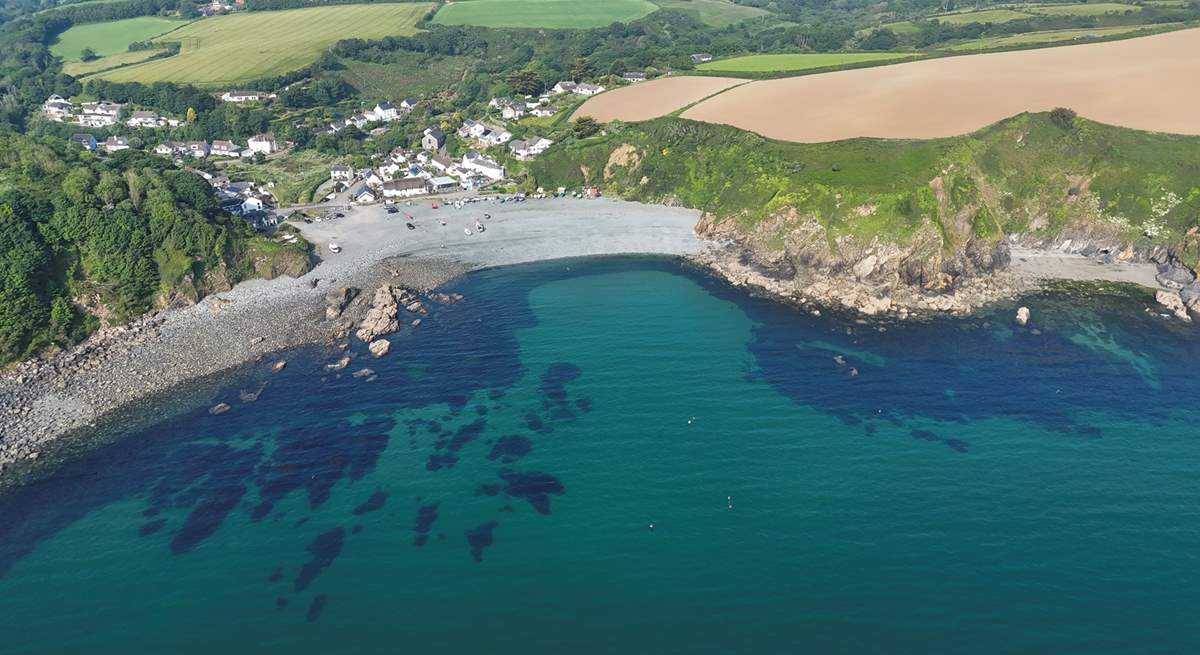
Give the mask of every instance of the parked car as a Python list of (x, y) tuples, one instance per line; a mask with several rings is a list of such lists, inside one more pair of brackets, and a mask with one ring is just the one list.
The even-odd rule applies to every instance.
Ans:
[(417, 228), (416, 227), (413, 223), (409, 222), (407, 224), (406, 222), (406, 227), (410, 230), (414, 230)]

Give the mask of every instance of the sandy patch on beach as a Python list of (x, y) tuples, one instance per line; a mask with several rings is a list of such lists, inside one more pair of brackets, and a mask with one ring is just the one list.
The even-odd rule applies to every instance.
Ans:
[[(1105, 123), (1145, 130), (1185, 134), (1200, 133), (1200, 28), (1128, 40), (1023, 51), (952, 57), (887, 66), (749, 83), (710, 98), (683, 113), (684, 118), (731, 125), (777, 139), (805, 142), (824, 142), (864, 136), (894, 138), (931, 138), (965, 134), (1024, 111), (1044, 111), (1060, 106), (1070, 107), (1085, 117)], [(633, 86), (622, 104), (635, 107), (642, 101)]]
[(1164, 288), (1156, 281), (1157, 267), (1151, 263), (1106, 263), (1077, 254), (1019, 248), (1012, 248), (1010, 270), (1017, 274), (1035, 279), (1051, 280), (1103, 281), (1130, 283), (1154, 289)]
[(574, 117), (589, 116), (603, 122), (615, 120), (630, 121), (642, 121), (668, 114), (720, 91), (747, 82), (743, 79), (700, 76), (681, 76), (661, 78), (635, 84), (604, 93), (587, 100), (576, 112)]

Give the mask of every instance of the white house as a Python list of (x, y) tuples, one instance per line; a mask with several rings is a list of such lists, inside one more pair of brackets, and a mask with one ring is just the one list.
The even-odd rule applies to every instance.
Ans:
[(578, 95), (585, 96), (592, 96), (605, 91), (604, 87), (585, 83), (580, 83), (574, 87), (572, 92)]
[(233, 142), (225, 140), (214, 140), (211, 145), (210, 154), (217, 156), (228, 157), (239, 157), (242, 149)]
[(414, 97), (407, 97), (401, 101), (400, 108), (405, 111), (410, 111), (416, 107), (418, 100)]
[(539, 105), (531, 110), (531, 114), (536, 117), (549, 117), (554, 115), (558, 112), (557, 108), (551, 105)]
[(489, 127), (482, 123), (467, 118), (458, 129), (458, 133), (461, 137), (468, 138), (480, 138), (489, 131)]
[(241, 213), (244, 214), (261, 211), (264, 209), (264, 203), (259, 197), (248, 197), (241, 204)]
[(364, 184), (352, 193), (351, 198), (352, 202), (359, 204), (367, 204), (375, 202), (378, 199), (376, 193)]
[(526, 109), (523, 105), (513, 104), (508, 104), (502, 107), (501, 112), (502, 117), (507, 120), (513, 120), (523, 117), (526, 113)]
[(384, 185), (386, 181), (383, 176), (374, 170), (359, 171), (365, 184), (370, 187), (380, 187)]
[(202, 158), (207, 157), (210, 151), (210, 148), (208, 143), (204, 141), (188, 141), (184, 147), (184, 151), (191, 156), (195, 158)]
[(376, 169), (385, 182), (392, 179), (403, 170), (404, 170), (400, 163), (393, 162), (389, 162), (377, 167)]
[(477, 152), (473, 151), (467, 153), (462, 160), (461, 167), (466, 170), (480, 174), (492, 180), (499, 180), (505, 178), (505, 170), (503, 166), (497, 162)]
[(242, 90), (231, 90), (222, 94), (221, 101), (238, 103), (249, 102), (256, 102), (261, 100), (263, 96), (258, 91)]
[(277, 151), (277, 142), (272, 134), (268, 134), (260, 134), (250, 138), (248, 141), (248, 149), (253, 153), (271, 154)]
[(128, 149), (130, 148), (128, 141), (125, 137), (115, 136), (109, 136), (103, 144), (105, 150), (110, 153)]
[(708, 53), (698, 53), (690, 55), (691, 61), (694, 64), (705, 63), (713, 60), (713, 55)]
[(400, 109), (393, 104), (389, 102), (378, 103), (371, 111), (370, 114), (374, 120), (389, 122), (396, 120), (400, 117)]
[(73, 105), (61, 96), (55, 94), (50, 96), (43, 104), (43, 112), (49, 119), (61, 122), (73, 112)]
[(577, 85), (574, 81), (560, 81), (552, 88), (552, 92), (556, 94), (569, 93), (573, 92)]
[(527, 140), (515, 140), (509, 143), (509, 147), (515, 158), (519, 160), (529, 160), (544, 152), (553, 142), (550, 140), (540, 137), (534, 137)]
[(506, 143), (512, 139), (512, 134), (502, 128), (490, 127), (489, 125), (487, 132), (483, 135), (482, 140), (490, 144), (499, 145)]
[(647, 79), (645, 73), (637, 72), (626, 72), (622, 74), (622, 79), (628, 82), (634, 83), (644, 81)]
[(330, 178), (334, 181), (343, 181), (343, 182), (352, 180), (354, 176), (353, 168), (349, 166), (339, 165), (335, 165), (330, 167)]
[(429, 160), (430, 167), (435, 168), (442, 172), (448, 171), (453, 164), (453, 161), (447, 156), (436, 152)]
[(138, 110), (131, 113), (126, 125), (134, 127), (159, 127), (161, 119), (157, 113), (152, 111)]
[(154, 153), (161, 156), (174, 156), (183, 146), (177, 142), (171, 141), (167, 141), (154, 147)]
[(116, 124), (118, 115), (123, 105), (103, 102), (88, 102), (81, 105), (81, 112), (77, 119), (78, 124), (90, 127), (106, 127)]
[(410, 197), (420, 195), (424, 195), (428, 193), (428, 189), (426, 180), (419, 178), (404, 178), (384, 183), (382, 190), (384, 198), (395, 197)]

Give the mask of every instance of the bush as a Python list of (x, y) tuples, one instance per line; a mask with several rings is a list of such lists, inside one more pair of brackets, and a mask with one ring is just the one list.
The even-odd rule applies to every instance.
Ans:
[(1073, 130), (1077, 113), (1069, 108), (1059, 107), (1052, 110), (1049, 115), (1052, 123), (1056, 126), (1065, 131)]

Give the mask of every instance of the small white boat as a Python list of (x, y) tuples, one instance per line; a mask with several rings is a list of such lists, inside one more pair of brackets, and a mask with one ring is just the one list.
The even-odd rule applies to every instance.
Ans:
[(484, 232), (486, 229), (484, 225), (480, 222), (476, 220), (475, 227), (476, 231), (479, 232)]
[(342, 249), (341, 246), (335, 243), (329, 243), (328, 248), (331, 252), (336, 254), (341, 252)]
[(464, 234), (468, 236), (472, 235), (473, 234), (471, 230), (468, 228), (464, 228)]

